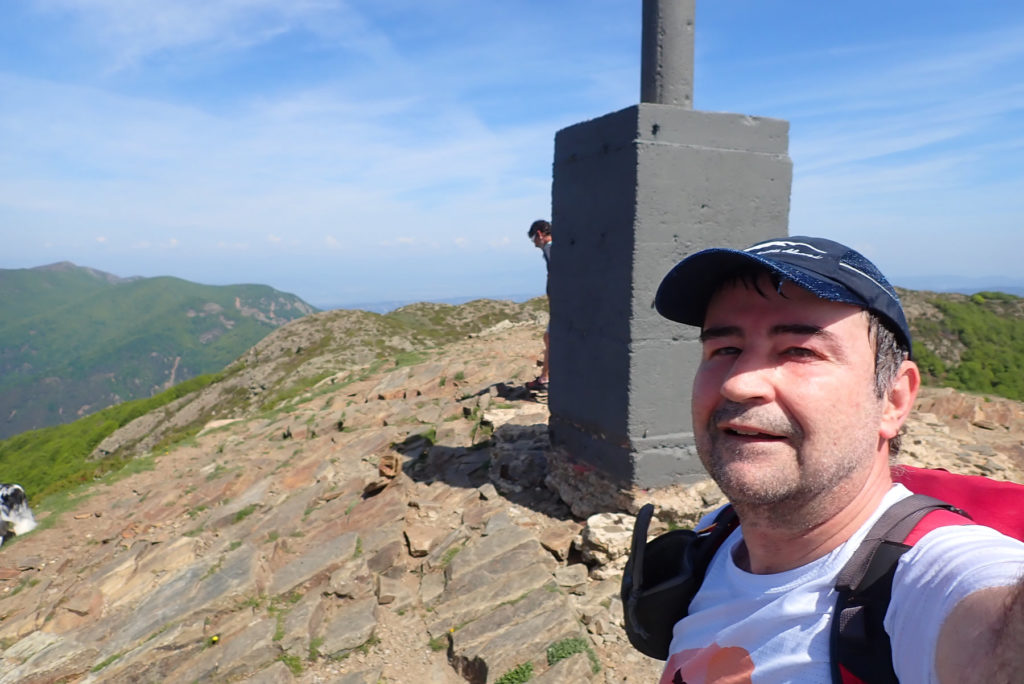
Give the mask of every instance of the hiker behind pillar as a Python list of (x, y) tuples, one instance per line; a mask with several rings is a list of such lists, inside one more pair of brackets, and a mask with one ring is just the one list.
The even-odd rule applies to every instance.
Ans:
[[(686, 617), (676, 623), (661, 684), (710, 681), (831, 682), (829, 628), (836, 600), (835, 577), (884, 510), (910, 493), (890, 478), (890, 457), (898, 451), (899, 432), (913, 405), (921, 378), (911, 355), (910, 331), (897, 295), (876, 267), (856, 251), (821, 238), (786, 237), (760, 243), (745, 250), (708, 249), (683, 260), (664, 279), (656, 295), (656, 310), (671, 320), (701, 328), (702, 355), (692, 389), (693, 428), (700, 460), (739, 514), (740, 525), (716, 552)], [(894, 672), (901, 682), (1020, 682), (1024, 674), (1024, 544), (984, 526), (969, 524), (944, 526), (927, 533), (899, 559), (884, 627), (891, 640)]]
[[(528, 236), (536, 247), (541, 249), (548, 275), (545, 290), (549, 298), (551, 252), (552, 244), (551, 224), (545, 220), (537, 220), (532, 223), (528, 231)], [(541, 390), (546, 389), (549, 381), (550, 333), (550, 320), (543, 336), (544, 348), (541, 374), (534, 380), (526, 384), (527, 389)]]

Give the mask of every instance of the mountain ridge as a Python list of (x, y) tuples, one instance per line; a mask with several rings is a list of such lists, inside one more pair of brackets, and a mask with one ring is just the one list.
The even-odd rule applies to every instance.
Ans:
[(148, 396), (180, 381), (220, 369), (276, 327), (316, 311), (302, 300), (264, 285), (207, 286), (170, 276), (122, 278), (65, 261), (33, 269), (0, 269), (0, 383), (0, 437), (63, 422), (125, 400)]

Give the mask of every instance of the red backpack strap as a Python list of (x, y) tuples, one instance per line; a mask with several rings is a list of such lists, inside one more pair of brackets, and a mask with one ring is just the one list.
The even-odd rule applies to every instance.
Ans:
[(942, 501), (923, 495), (913, 495), (899, 501), (884, 512), (868, 532), (867, 536), (838, 575), (835, 585), (838, 597), (832, 622), (830, 645), (833, 681), (839, 684), (862, 682), (873, 684), (898, 684), (892, 663), (891, 645), (883, 623), (891, 596), (893, 578), (900, 557), (928, 531), (947, 524), (964, 524), (969, 522), (958, 509)]

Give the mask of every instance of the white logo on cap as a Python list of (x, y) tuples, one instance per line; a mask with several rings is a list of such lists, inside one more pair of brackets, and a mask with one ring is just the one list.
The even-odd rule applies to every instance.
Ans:
[[(807, 243), (779, 240), (773, 240), (752, 246), (744, 250), (746, 252), (753, 252), (759, 255), (782, 253), (800, 256), (815, 259), (820, 259), (828, 253)], [(808, 250), (813, 250), (817, 254), (803, 251), (802, 247)]]

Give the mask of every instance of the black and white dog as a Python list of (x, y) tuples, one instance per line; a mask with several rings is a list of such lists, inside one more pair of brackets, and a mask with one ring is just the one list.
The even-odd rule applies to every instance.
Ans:
[(28, 505), (27, 497), (22, 487), (17, 484), (0, 484), (0, 545), (10, 537), (25, 534), (35, 528), (37, 523)]

